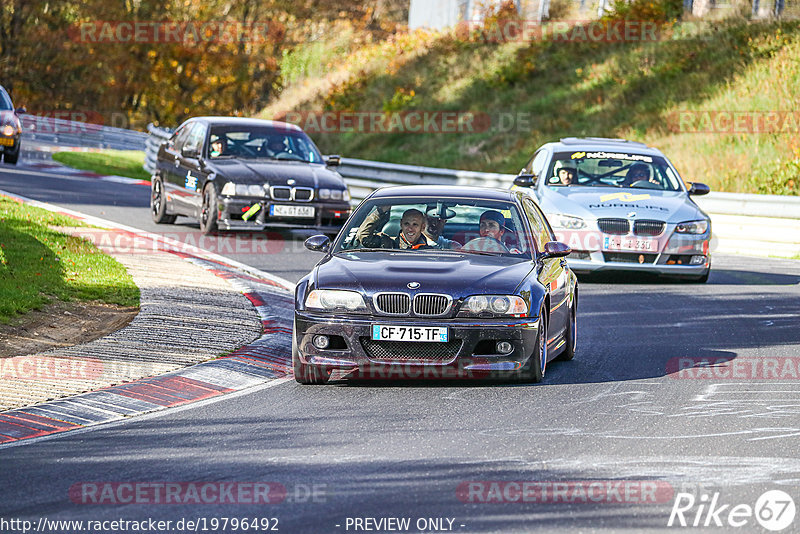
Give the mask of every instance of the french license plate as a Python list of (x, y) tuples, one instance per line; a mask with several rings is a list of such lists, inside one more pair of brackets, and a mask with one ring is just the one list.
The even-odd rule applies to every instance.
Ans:
[(0, 137), (0, 145), (7, 146), (13, 146), (14, 142), (14, 138), (6, 138)]
[(380, 341), (399, 341), (422, 342), (447, 342), (449, 339), (448, 327), (425, 327), (389, 325), (373, 325), (372, 330), (372, 339)]
[(640, 239), (622, 236), (604, 236), (603, 247), (604, 250), (637, 251), (655, 252), (657, 249), (657, 241), (644, 239)]
[(312, 218), (315, 216), (315, 206), (303, 206), (281, 205), (270, 205), (270, 216), (285, 217)]

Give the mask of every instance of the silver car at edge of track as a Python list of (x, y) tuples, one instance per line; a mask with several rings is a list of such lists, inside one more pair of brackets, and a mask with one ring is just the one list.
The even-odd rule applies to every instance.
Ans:
[(618, 139), (596, 138), (564, 138), (540, 147), (515, 179), (513, 189), (527, 189), (545, 212), (559, 240), (570, 246), (574, 252), (567, 258), (571, 268), (578, 273), (606, 271), (641, 271), (703, 283), (708, 280), (711, 266), (710, 250), (711, 224), (709, 217), (690, 197), (709, 193), (709, 187), (701, 183), (690, 183), (688, 189), (676, 169), (660, 151), (641, 143)]

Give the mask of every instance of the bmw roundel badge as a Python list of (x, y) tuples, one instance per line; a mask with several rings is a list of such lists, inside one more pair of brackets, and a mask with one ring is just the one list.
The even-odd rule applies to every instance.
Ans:
[(414, 290), (412, 289), (417, 289), (420, 287), (420, 283), (418, 282), (409, 282), (407, 285), (408, 288)]

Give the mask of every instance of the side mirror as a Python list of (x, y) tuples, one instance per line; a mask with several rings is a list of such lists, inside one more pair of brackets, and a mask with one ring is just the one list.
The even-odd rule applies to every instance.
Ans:
[(184, 146), (181, 150), (181, 155), (186, 158), (197, 158), (199, 154), (198, 148), (194, 147), (188, 147)]
[(339, 166), (341, 163), (341, 156), (339, 155), (330, 155), (325, 157), (325, 161), (327, 166)]
[(572, 251), (570, 247), (564, 243), (556, 241), (552, 241), (545, 244), (544, 251), (542, 255), (542, 259), (553, 258), (565, 257), (569, 255)]
[(708, 194), (710, 191), (710, 187), (703, 183), (696, 182), (691, 184), (691, 186), (688, 192), (689, 195), (694, 195), (699, 196)]
[(307, 249), (311, 251), (320, 252), (328, 252), (330, 245), (330, 240), (328, 236), (324, 235), (314, 235), (305, 240), (304, 244)]
[(15, 113), (18, 115), (25, 114), (27, 113), (27, 109), (25, 106), (21, 106), (21, 107), (16, 108)]
[(521, 187), (532, 187), (534, 184), (536, 179), (536, 175), (530, 174), (519, 174), (514, 180), (514, 185)]

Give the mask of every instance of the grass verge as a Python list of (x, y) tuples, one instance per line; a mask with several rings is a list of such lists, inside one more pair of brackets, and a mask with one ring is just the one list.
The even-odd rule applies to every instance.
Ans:
[(113, 150), (109, 149), (96, 152), (73, 152), (69, 151), (57, 152), (52, 155), (53, 160), (73, 168), (89, 171), (105, 175), (114, 175), (150, 181), (150, 174), (143, 168), (144, 158), (144, 152), (131, 150)]
[[(714, 190), (756, 193), (800, 194), (800, 136), (796, 116), (800, 94), (800, 27), (796, 21), (755, 22), (733, 19), (694, 26), (662, 25), (658, 41), (609, 42), (545, 40), (507, 42), (460, 36), (457, 31), (438, 35), (408, 34), (389, 42), (370, 45), (338, 61), (341, 69), (329, 83), (289, 84), (279, 100), (263, 111), (265, 118), (280, 118), (280, 111), (355, 112), (459, 111), (483, 114), (490, 119), (487, 127), (464, 133), (422, 133), (400, 129), (379, 133), (349, 130), (309, 132), (324, 152), (380, 161), (509, 173), (517, 173), (540, 144), (568, 136), (625, 137), (661, 148), (676, 165), (686, 180), (707, 182)], [(775, 112), (792, 112), (779, 127), (765, 132), (754, 129), (704, 131), (702, 120), (719, 112), (766, 115)], [(677, 119), (688, 114), (695, 127)]]
[(87, 240), (64, 234), (55, 230), (50, 226), (87, 226), (71, 218), (19, 203), (7, 197), (0, 197), (0, 322), (7, 323), (16, 316), (41, 307), (54, 298), (66, 301), (73, 300), (95, 300), (123, 306), (139, 306), (139, 290), (123, 266), (113, 258), (103, 253)]

